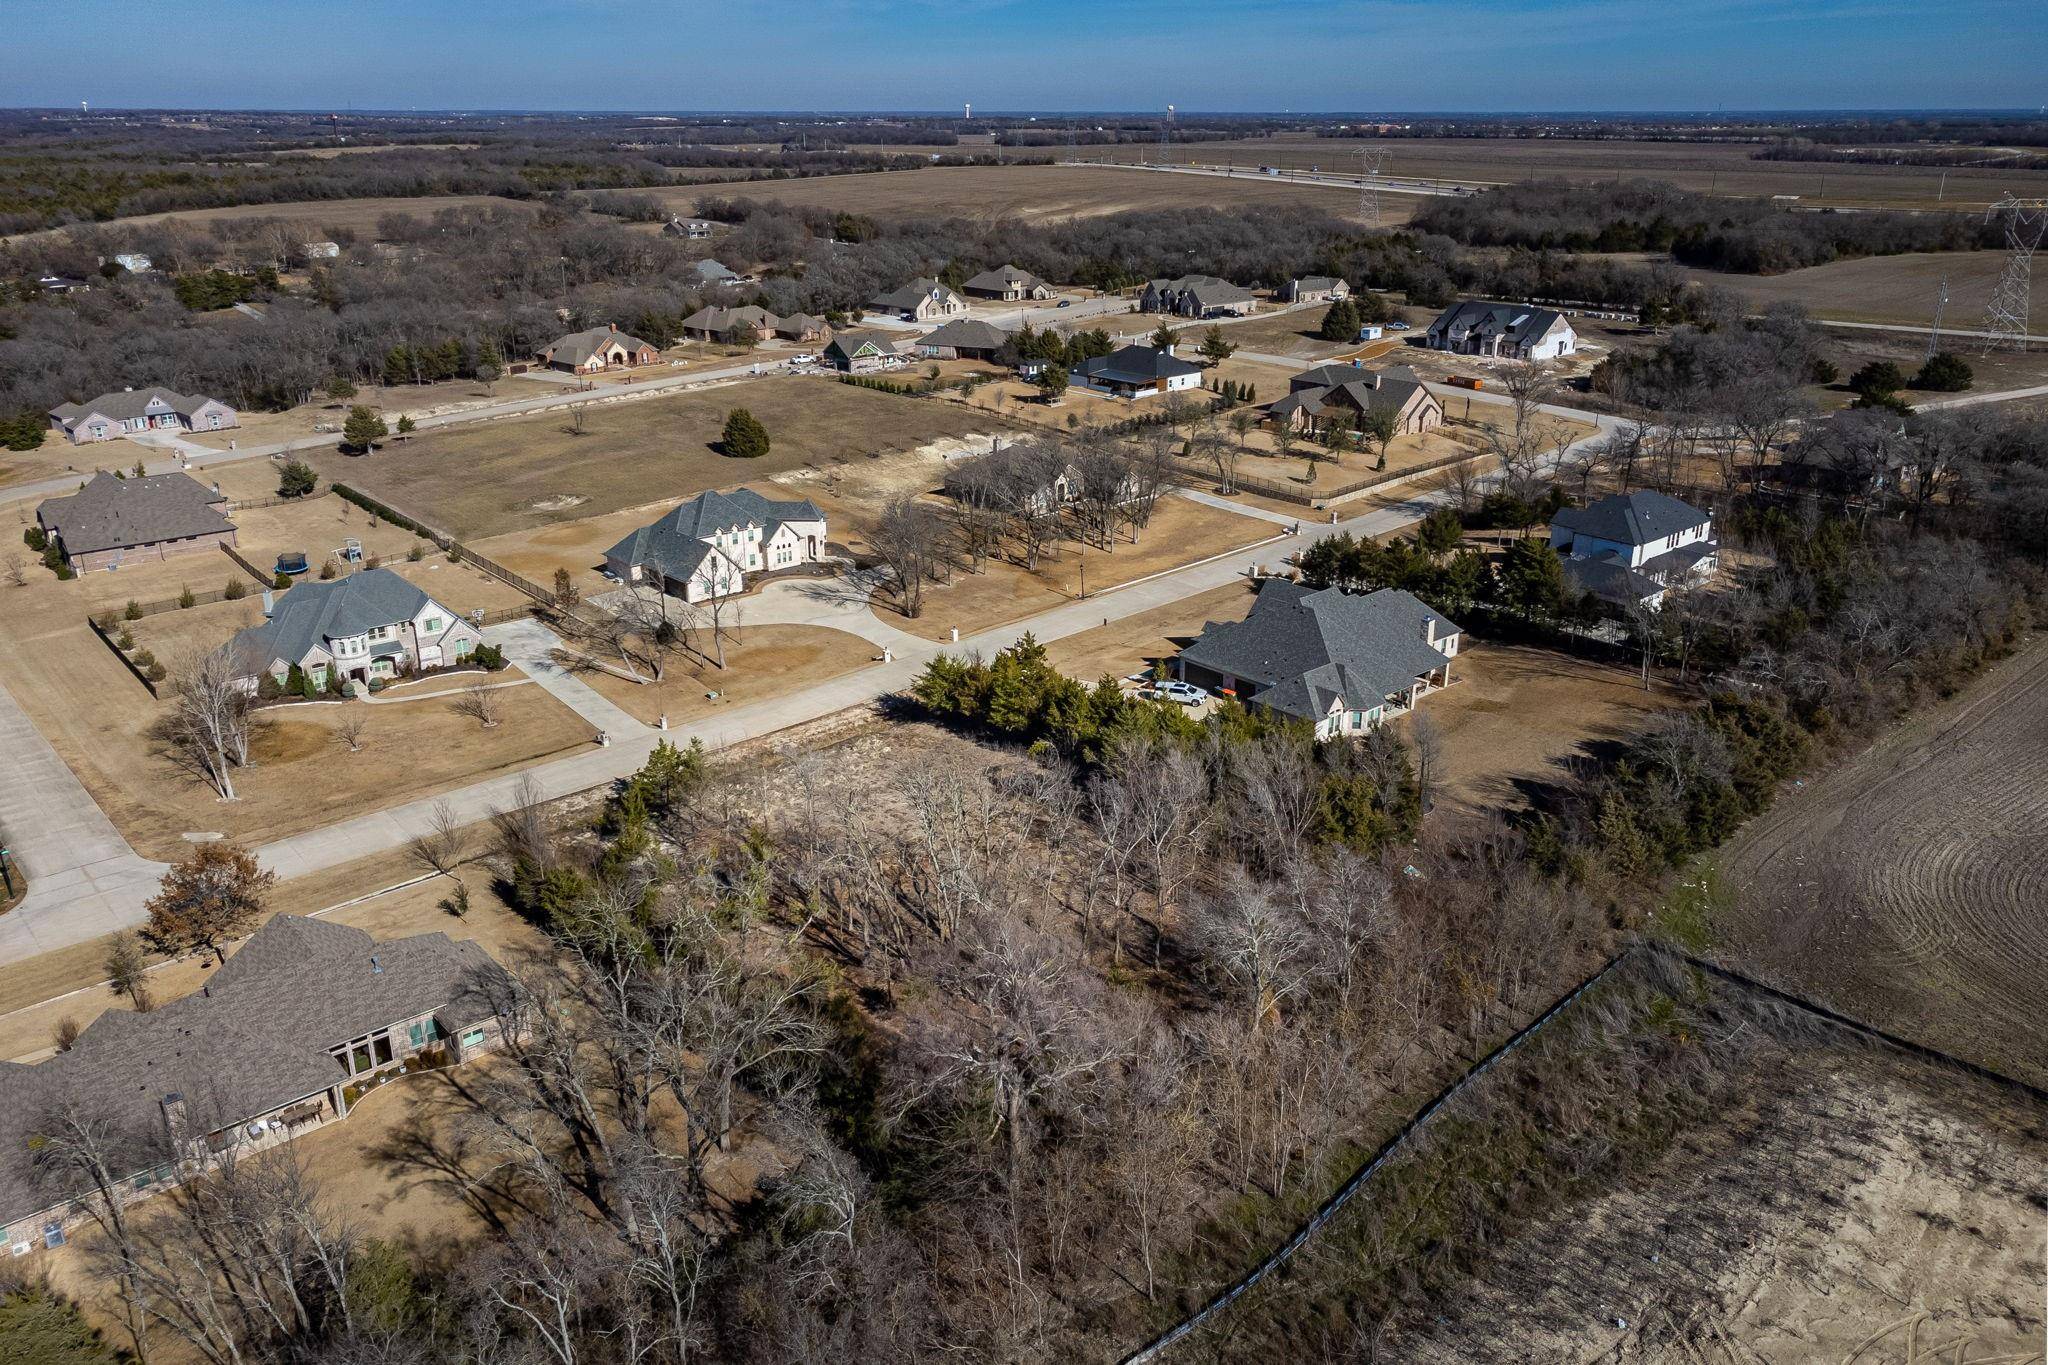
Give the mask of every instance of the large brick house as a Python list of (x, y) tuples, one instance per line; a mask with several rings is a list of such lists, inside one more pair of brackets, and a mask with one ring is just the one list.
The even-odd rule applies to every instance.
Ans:
[(215, 487), (209, 487), (182, 473), (123, 478), (104, 472), (97, 473), (78, 493), (45, 501), (37, 507), (37, 522), (76, 572), (118, 568), (125, 564), (156, 561), (236, 544), (236, 527), (226, 516), (227, 500)]
[(236, 410), (217, 399), (181, 394), (159, 386), (104, 394), (83, 403), (65, 403), (49, 411), (50, 426), (75, 445), (116, 439), (153, 430), (190, 431), (220, 431), (239, 426)]
[(692, 603), (743, 591), (747, 574), (784, 570), (817, 561), (825, 555), (827, 529), (824, 514), (810, 501), (772, 501), (748, 489), (728, 493), (707, 492), (676, 507), (656, 521), (628, 535), (605, 553), (606, 571), (623, 582), (655, 584), (668, 593)]
[(935, 279), (919, 278), (902, 287), (871, 299), (865, 306), (868, 311), (886, 314), (905, 321), (928, 322), (965, 315), (969, 307), (962, 296)]
[(1336, 426), (1349, 427), (1358, 415), (1371, 408), (1392, 408), (1397, 415), (1398, 435), (1415, 435), (1440, 425), (1444, 419), (1443, 402), (1430, 388), (1405, 366), (1378, 372), (1354, 365), (1325, 364), (1292, 376), (1289, 393), (1266, 407), (1270, 418), (1291, 430), (1311, 434)]
[(160, 1192), (229, 1159), (274, 1146), (347, 1115), (354, 1100), (384, 1077), (415, 1066), (457, 1064), (501, 1045), (518, 1028), (507, 976), (480, 946), (435, 933), (381, 942), (357, 927), (280, 914), (267, 921), (194, 993), (143, 1014), (111, 1008), (92, 1023), (69, 1049), (35, 1065), (0, 1062), (0, 1242), (15, 1255), (61, 1244), (86, 1214), (87, 1187), (68, 1188), (39, 1179), (32, 1162), (37, 1136), (68, 1112), (99, 1124), (115, 1157), (118, 1196), (124, 1204)]
[(484, 642), (478, 628), (390, 569), (367, 569), (330, 582), (301, 582), (268, 603), (268, 620), (237, 633), (225, 646), (239, 679), (252, 690), (265, 673), (282, 683), (296, 666), (319, 688), (333, 676), (367, 682), (460, 663)]
[(577, 373), (593, 373), (656, 363), (659, 351), (651, 343), (619, 331), (614, 323), (562, 336), (538, 353), (539, 362), (550, 368)]

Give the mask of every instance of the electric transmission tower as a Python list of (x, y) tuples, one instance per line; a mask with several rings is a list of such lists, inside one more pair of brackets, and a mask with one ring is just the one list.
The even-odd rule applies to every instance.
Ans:
[(1948, 279), (1946, 274), (1942, 279), (1938, 288), (1937, 301), (1923, 362), (1930, 361), (1938, 352), (1942, 320), (1949, 297)]
[(1175, 105), (1169, 104), (1166, 108), (1166, 115), (1161, 127), (1161, 165), (1170, 164), (1171, 137), (1176, 117)]
[(1380, 147), (1361, 148), (1354, 153), (1360, 164), (1360, 214), (1368, 224), (1376, 227), (1381, 223), (1380, 180), (1388, 154), (1387, 149)]
[(2048, 199), (2021, 200), (2008, 193), (1987, 212), (1986, 222), (2003, 217), (2008, 257), (1987, 311), (1985, 353), (1995, 349), (2025, 349), (2029, 318), (2031, 259), (2048, 229)]

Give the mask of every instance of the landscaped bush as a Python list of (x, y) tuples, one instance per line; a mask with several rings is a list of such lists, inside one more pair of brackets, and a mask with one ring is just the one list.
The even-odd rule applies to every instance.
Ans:
[(137, 666), (146, 670), (158, 662), (153, 652), (146, 648), (142, 648), (132, 651), (132, 660)]
[(271, 586), (273, 590), (280, 591), (286, 590), (292, 586), (292, 576), (282, 571), (275, 573)]
[(469, 656), (470, 662), (491, 672), (500, 671), (508, 665), (500, 647), (489, 644), (480, 644)]
[(132, 599), (127, 602), (124, 612), (124, 619), (131, 621), (143, 619), (144, 614), (138, 602)]
[(196, 604), (196, 596), (188, 585), (181, 585), (181, 591), (177, 601), (180, 609), (189, 609)]
[(234, 576), (226, 581), (223, 590), (223, 599), (229, 601), (238, 601), (246, 597), (248, 589), (245, 581), (238, 576)]
[(23, 536), (24, 542), (27, 547), (39, 553), (45, 551), (49, 544), (47, 533), (43, 528), (37, 525), (31, 525), (25, 529)]
[(426, 554), (426, 542), (417, 539), (412, 545), (408, 547), (406, 557), (409, 562), (417, 563), (423, 560)]
[(136, 642), (131, 632), (124, 627), (119, 633), (117, 644), (120, 649), (125, 652), (131, 651), (135, 648)]
[(168, 668), (160, 662), (153, 662), (145, 670), (145, 676), (152, 682), (163, 682), (168, 676)]

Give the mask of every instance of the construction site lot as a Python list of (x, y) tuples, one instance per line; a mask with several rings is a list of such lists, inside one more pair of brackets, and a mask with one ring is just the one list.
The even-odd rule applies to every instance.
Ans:
[[(959, 408), (813, 378), (777, 377), (691, 392), (592, 403), (582, 411), (579, 435), (574, 414), (557, 411), (422, 434), (401, 448), (385, 447), (365, 458), (323, 453), (313, 460), (321, 472), (467, 542), (531, 531), (633, 508), (652, 508), (717, 488), (798, 469), (845, 467), (944, 441), (1009, 431), (1008, 423)], [(726, 416), (744, 406), (764, 424), (772, 442), (769, 454), (754, 460), (730, 459), (716, 448)]]
[[(190, 851), (186, 835), (221, 835), (251, 844), (276, 839), (523, 767), (592, 742), (592, 727), (544, 691), (509, 671), (489, 679), (517, 683), (495, 691), (503, 715), (493, 729), (456, 713), (456, 698), (444, 696), (404, 702), (318, 702), (264, 709), (253, 723), (250, 767), (233, 771), (238, 800), (220, 802), (208, 781), (172, 756), (150, 733), (171, 709), (170, 700), (155, 700), (86, 622), (88, 610), (119, 609), (118, 601), (87, 608), (78, 584), (102, 585), (122, 575), (97, 574), (70, 584), (32, 581), (30, 587), (0, 589), (0, 627), (12, 647), (0, 652), (0, 682), (139, 854), (170, 861)], [(253, 588), (249, 596), (117, 623), (171, 671), (261, 618), (260, 595)], [(365, 718), (360, 752), (349, 752), (338, 730), (345, 717)], [(209, 573), (224, 572), (227, 560), (204, 557)]]
[(1714, 952), (1725, 961), (1923, 1043), (2040, 1084), (2048, 1083), (2048, 1017), (2044, 1017), (2042, 983), (2048, 970), (2048, 862), (2041, 853), (2048, 822), (2048, 643), (2037, 640), (1952, 699), (1935, 705), (1821, 778), (1787, 794), (1724, 850), (1717, 861), (1719, 894), (1711, 925)]
[(1748, 1365), (1801, 1362), (1907, 1365), (2042, 1361), (2041, 1171), (2048, 1166), (2048, 1109), (2020, 1092), (1829, 1029), (1808, 1040), (1771, 1037), (1772, 1020), (1760, 1017), (1736, 1040), (1734, 1100), (1684, 1128), (1657, 1157), (1627, 1161), (1625, 1174), (1510, 1233), (1475, 1275), (1431, 1306), (1431, 1323), (1403, 1342), (1397, 1358), (1432, 1365), (1488, 1360), (1631, 1365)]
[[(1286, 205), (1319, 207), (1341, 218), (1359, 218), (1357, 190), (1232, 178), (1168, 175), (1137, 169), (1026, 164), (1022, 165), (948, 167), (751, 182), (725, 187), (682, 186), (644, 191), (675, 213), (695, 213), (709, 199), (745, 199), (882, 218), (963, 218), (981, 221), (1060, 221), (1144, 210), (1183, 210), (1194, 207), (1237, 208)], [(1406, 217), (1400, 199), (1387, 197), (1388, 221)]]
[(697, 722), (725, 709), (779, 696), (866, 668), (880, 661), (880, 647), (850, 632), (816, 625), (792, 623), (747, 624), (744, 599), (725, 608), (715, 637), (708, 618), (682, 632), (684, 647), (670, 657), (660, 680), (636, 681), (601, 668), (579, 670), (582, 680), (636, 719), (653, 726), (665, 716), (671, 726)]
[[(1731, 197), (1796, 196), (1798, 207), (1929, 209), (1978, 213), (2008, 192), (2023, 197), (2048, 196), (2048, 171), (1762, 160), (1753, 158), (1754, 144), (1545, 137), (1355, 139), (1284, 136), (1172, 146), (1163, 159), (1168, 163), (1309, 171), (1356, 178), (1361, 148), (1386, 153), (1379, 172), (1383, 181), (1441, 180), (1476, 186), (1548, 179), (1592, 183), (1637, 178), (1663, 181), (1688, 190)], [(1151, 144), (1080, 148), (1074, 154), (1089, 161), (1160, 162), (1162, 149)], [(1427, 202), (1419, 195), (1382, 193), (1387, 207)]]

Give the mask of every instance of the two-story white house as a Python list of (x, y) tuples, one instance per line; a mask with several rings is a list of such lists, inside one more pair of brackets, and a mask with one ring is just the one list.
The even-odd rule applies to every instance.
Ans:
[(808, 500), (774, 501), (745, 488), (731, 493), (707, 492), (676, 507), (656, 521), (628, 535), (605, 553), (606, 572), (626, 584), (651, 583), (672, 595), (692, 603), (744, 591), (748, 574), (776, 572), (819, 561), (826, 553), (827, 526), (824, 514)]
[(266, 596), (267, 621), (239, 632), (224, 647), (244, 684), (253, 691), (264, 673), (282, 684), (295, 665), (319, 688), (335, 677), (367, 682), (461, 663), (484, 642), (476, 627), (392, 570), (378, 568), (326, 582), (300, 582), (280, 597)]
[(1658, 491), (1639, 490), (1604, 497), (1583, 508), (1566, 509), (1552, 519), (1550, 543), (1562, 560), (1568, 588), (1619, 606), (1659, 606), (1668, 587), (1685, 585), (1711, 574), (1719, 561), (1711, 515)]

